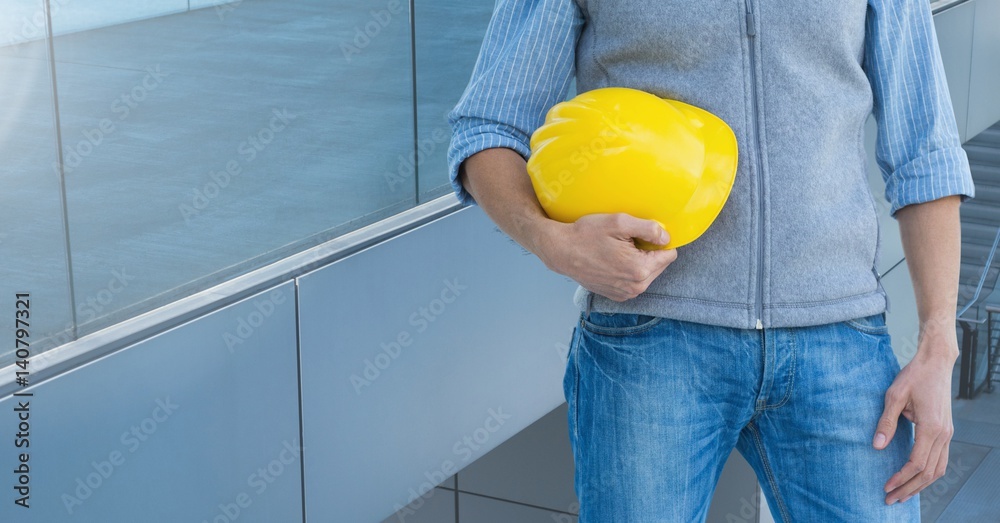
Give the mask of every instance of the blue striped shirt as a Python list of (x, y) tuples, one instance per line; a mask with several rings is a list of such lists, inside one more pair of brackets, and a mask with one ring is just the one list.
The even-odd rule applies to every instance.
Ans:
[[(960, 194), (963, 201), (975, 195), (966, 155), (961, 147), (928, 0), (869, 0), (863, 66), (872, 88), (874, 116), (878, 124), (876, 158), (886, 184), (885, 193), (892, 216), (900, 207)], [(475, 203), (458, 181), (459, 166), (470, 156), (488, 148), (509, 148), (528, 158), (530, 134), (543, 123), (546, 110), (566, 97), (574, 74), (576, 44), (586, 19), (574, 0), (499, 0), (487, 31), (469, 86), (449, 116), (454, 132), (449, 153), (450, 180), (456, 195), (465, 203)]]

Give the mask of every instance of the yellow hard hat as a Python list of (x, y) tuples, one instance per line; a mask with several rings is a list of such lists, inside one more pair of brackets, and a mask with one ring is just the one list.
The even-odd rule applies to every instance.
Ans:
[(734, 182), (737, 165), (737, 145), (735, 134), (724, 121), (701, 108), (634, 89), (614, 87), (592, 90), (553, 107), (548, 113), (545, 122), (531, 137), (531, 155), (527, 167), (538, 200), (549, 217), (568, 224), (587, 214), (621, 212), (658, 222), (670, 235), (669, 245), (661, 247), (636, 240), (642, 249), (675, 248), (692, 242), (707, 230), (725, 204)]

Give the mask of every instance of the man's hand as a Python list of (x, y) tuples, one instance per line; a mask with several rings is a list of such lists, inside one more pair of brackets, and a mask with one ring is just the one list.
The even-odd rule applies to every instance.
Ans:
[(581, 284), (586, 289), (616, 301), (624, 301), (640, 295), (664, 269), (677, 258), (677, 249), (648, 251), (637, 248), (632, 238), (638, 238), (657, 245), (667, 245), (670, 236), (654, 221), (641, 219), (625, 214), (588, 214), (571, 224), (552, 223), (549, 227), (546, 240), (540, 243), (539, 256), (549, 269), (567, 276)]
[(908, 462), (885, 483), (886, 503), (904, 502), (945, 474), (948, 462), (950, 441), (954, 431), (952, 422), (951, 395), (952, 370), (958, 353), (957, 342), (952, 327), (950, 339), (945, 332), (933, 339), (929, 336), (921, 338), (920, 344), (934, 344), (938, 347), (918, 350), (917, 356), (901, 370), (885, 395), (885, 408), (879, 422), (873, 444), (879, 450), (884, 449), (894, 436), (900, 414), (915, 424), (915, 442)]
[(668, 235), (655, 221), (639, 219), (625, 214), (597, 214), (585, 216), (570, 225), (549, 219), (538, 201), (527, 173), (525, 160), (513, 150), (498, 148), (484, 150), (468, 158), (460, 171), (460, 181), (487, 214), (504, 232), (543, 261), (547, 267), (573, 279), (589, 290), (617, 301), (623, 301), (641, 294), (648, 286), (677, 256), (676, 250), (645, 251), (636, 247), (632, 238), (639, 238), (657, 245), (667, 245)]

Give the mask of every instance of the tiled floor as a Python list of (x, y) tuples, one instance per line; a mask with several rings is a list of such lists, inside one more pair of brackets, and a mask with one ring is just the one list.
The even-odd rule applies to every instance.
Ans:
[(459, 520), (468, 523), (576, 523), (577, 504), (573, 488), (573, 464), (566, 432), (566, 406), (563, 404), (441, 484), (423, 507), (420, 499), (386, 519), (383, 523), (452, 523)]

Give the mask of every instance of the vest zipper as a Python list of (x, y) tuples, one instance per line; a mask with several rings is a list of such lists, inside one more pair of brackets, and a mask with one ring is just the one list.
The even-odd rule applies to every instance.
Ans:
[(763, 295), (764, 291), (763, 276), (764, 257), (763, 253), (764, 243), (764, 191), (763, 172), (761, 156), (762, 152), (760, 135), (758, 91), (756, 66), (757, 62), (755, 44), (756, 29), (753, 10), (753, 0), (745, 0), (746, 12), (747, 34), (749, 41), (752, 89), (753, 127), (756, 149), (754, 153), (757, 172), (758, 208), (757, 281), (757, 291), (755, 301), (756, 329), (763, 329)]

